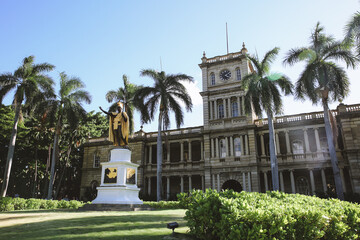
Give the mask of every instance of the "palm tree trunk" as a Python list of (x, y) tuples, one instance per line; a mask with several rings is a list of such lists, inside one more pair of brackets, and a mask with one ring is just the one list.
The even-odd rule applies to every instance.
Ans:
[(61, 174), (60, 178), (58, 182), (58, 185), (57, 185), (54, 198), (57, 199), (57, 197), (61, 188), (62, 182), (63, 179), (65, 174), (67, 165), (67, 161), (70, 161), (69, 158), (70, 158), (70, 154), (72, 149), (72, 143), (74, 139), (75, 135), (73, 135), (69, 145), (68, 147), (67, 154), (67, 158), (66, 158), (62, 173)]
[(323, 98), (322, 100), (324, 111), (324, 120), (327, 139), (329, 150), (330, 157), (333, 170), (335, 184), (337, 196), (340, 200), (344, 200), (344, 195), (340, 172), (338, 165), (338, 161), (337, 159), (336, 152), (333, 140), (333, 134), (329, 119), (329, 110), (327, 100)]
[(268, 116), (269, 136), (269, 143), (270, 159), (272, 176), (273, 190), (275, 191), (279, 191), (279, 185), (278, 168), (278, 164), (276, 154), (276, 149), (274, 133), (274, 127), (273, 122), (272, 115), (269, 111), (267, 114)]
[(42, 195), (44, 199), (47, 195), (47, 191), (49, 182), (48, 177), (49, 176), (48, 172), (50, 163), (51, 153), (51, 144), (49, 144), (48, 150), (48, 154), (46, 168), (44, 176), (44, 181), (43, 193)]
[(2, 192), (0, 196), (5, 197), (7, 192), (10, 176), (13, 158), (17, 134), (17, 127), (19, 122), (19, 118), (21, 109), (21, 102), (17, 102), (16, 105), (15, 112), (14, 123), (9, 143), (9, 147), (7, 157), (6, 167), (5, 168), (4, 179), (2, 187)]
[(158, 128), (157, 147), (157, 201), (161, 201), (162, 197), (162, 174), (162, 138), (161, 134), (162, 122), (162, 112), (159, 113)]
[(53, 184), (54, 178), (55, 169), (56, 159), (56, 155), (57, 151), (56, 151), (58, 143), (59, 136), (60, 134), (61, 116), (60, 115), (56, 126), (56, 127), (54, 139), (52, 155), (51, 165), (50, 182), (49, 180), (48, 194), (47, 199), (52, 199)]
[(34, 179), (32, 193), (32, 197), (35, 198), (37, 186), (37, 179), (38, 167), (37, 169), (38, 161), (38, 148), (36, 148), (35, 151), (35, 164), (34, 175)]

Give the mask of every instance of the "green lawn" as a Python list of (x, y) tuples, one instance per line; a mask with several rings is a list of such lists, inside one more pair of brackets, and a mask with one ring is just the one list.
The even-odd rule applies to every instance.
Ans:
[[(184, 220), (185, 210), (176, 209), (178, 210), (135, 211), (137, 212), (116, 212), (112, 211), (106, 212), (98, 212), (94, 211), (84, 212), (56, 210), (18, 211), (4, 213), (0, 213), (0, 239), (41, 239), (45, 240), (52, 239), (142, 239), (191, 239), (186, 233), (188, 229)], [(179, 222), (179, 227), (174, 231), (178, 234), (171, 236), (171, 230), (166, 228), (166, 224), (173, 221)]]

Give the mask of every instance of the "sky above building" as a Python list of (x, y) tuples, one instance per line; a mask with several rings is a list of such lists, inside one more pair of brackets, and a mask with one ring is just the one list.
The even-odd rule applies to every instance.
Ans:
[[(226, 54), (226, 22), (228, 26), (229, 52), (239, 52), (244, 42), (250, 54), (258, 54), (260, 58), (268, 51), (275, 47), (280, 47), (281, 51), (271, 70), (286, 74), (295, 83), (304, 65), (299, 63), (292, 67), (282, 65), (282, 61), (289, 48), (308, 46), (310, 34), (318, 21), (325, 27), (325, 32), (340, 40), (344, 37), (344, 27), (354, 13), (358, 11), (360, 2), (353, 0), (313, 0), (291, 1), (278, 0), (228, 1), (191, 0), (173, 1), (124, 1), (112, 0), (102, 1), (80, 0), (75, 1), (63, 0), (54, 1), (0, 0), (0, 73), (12, 72), (21, 65), (22, 58), (34, 54), (36, 63), (48, 62), (56, 66), (55, 70), (49, 74), (59, 86), (59, 73), (63, 71), (69, 75), (79, 77), (86, 85), (86, 90), (92, 94), (92, 103), (84, 106), (87, 111), (99, 111), (99, 106), (106, 108), (111, 105), (105, 100), (105, 94), (122, 86), (122, 75), (126, 74), (131, 82), (140, 85), (153, 85), (153, 80), (138, 75), (141, 69), (163, 70), (167, 73), (183, 73), (194, 77), (195, 83), (187, 86), (193, 100), (194, 107), (192, 113), (186, 113), (183, 127), (199, 126), (203, 125), (201, 89), (201, 71), (198, 65), (205, 50), (207, 58)], [(293, 97), (284, 97), (284, 114), (288, 115), (306, 112), (321, 111), (321, 106), (314, 106), (308, 101), (295, 101)], [(346, 104), (360, 103), (360, 70), (346, 69), (351, 83), (350, 96), (342, 101)], [(153, 123), (144, 125), (144, 131), (157, 131), (156, 118)], [(139, 113), (135, 113), (135, 131), (140, 129)], [(11, 104), (12, 94), (4, 99), (4, 104)], [(171, 128), (176, 128), (175, 121), (172, 120)], [(333, 103), (330, 107), (335, 108), (339, 103)]]

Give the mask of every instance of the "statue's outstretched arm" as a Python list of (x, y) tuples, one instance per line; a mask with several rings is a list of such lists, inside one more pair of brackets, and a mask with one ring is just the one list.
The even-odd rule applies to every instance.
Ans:
[(113, 114), (104, 110), (103, 110), (101, 106), (99, 106), (99, 109), (106, 114), (112, 116)]

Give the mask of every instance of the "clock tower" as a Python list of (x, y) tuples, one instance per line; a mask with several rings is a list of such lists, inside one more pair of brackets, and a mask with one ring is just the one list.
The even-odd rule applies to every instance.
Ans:
[(209, 187), (220, 186), (220, 176), (225, 176), (224, 170), (228, 179), (232, 179), (243, 183), (242, 188), (252, 191), (259, 190), (258, 173), (256, 166), (255, 128), (254, 121), (256, 117), (254, 113), (250, 114), (245, 114), (244, 101), (245, 90), (241, 87), (243, 77), (253, 71), (253, 67), (246, 58), (247, 50), (244, 43), (242, 48), (239, 52), (231, 53), (225, 55), (207, 58), (204, 51), (201, 64), (198, 64), (202, 71), (202, 82), (203, 92), (201, 92), (203, 100), (203, 107), (204, 129), (203, 133), (204, 151), (204, 165), (205, 187)]

